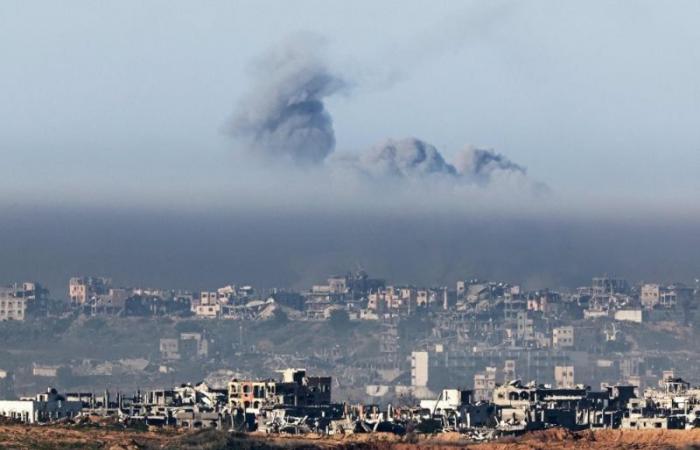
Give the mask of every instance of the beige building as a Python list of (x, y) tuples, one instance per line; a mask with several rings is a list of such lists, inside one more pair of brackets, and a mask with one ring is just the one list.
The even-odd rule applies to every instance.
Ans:
[(473, 397), (475, 402), (484, 401), (489, 401), (492, 399), (494, 390), (496, 388), (497, 372), (497, 367), (486, 367), (484, 371), (475, 374), (474, 379), (474, 384)]
[(21, 321), (25, 321), (26, 310), (27, 306), (25, 298), (18, 298), (8, 295), (0, 294), (0, 321), (6, 321), (10, 320)]
[(508, 359), (510, 360), (505, 360), (504, 364), (503, 375), (503, 379), (505, 383), (517, 379), (516, 368), (516, 360)]
[(331, 377), (307, 377), (305, 369), (286, 369), (279, 371), (282, 375), (282, 380), (278, 381), (270, 379), (264, 380), (230, 380), (228, 388), (229, 407), (233, 410), (242, 409), (249, 412), (257, 412), (261, 407), (279, 405), (307, 406), (331, 404)]
[(624, 321), (638, 323), (643, 323), (643, 313), (641, 309), (622, 309), (614, 312), (614, 319), (618, 321)]
[[(371, 293), (368, 297), (368, 309), (380, 312), (387, 310), (392, 311), (399, 310), (410, 311), (415, 310), (417, 304), (418, 292), (416, 289), (408, 287), (395, 287), (389, 286), (384, 289)], [(425, 295), (425, 301), (428, 302), (428, 293), (426, 290)]]
[(203, 305), (201, 304), (194, 307), (194, 312), (197, 317), (204, 318), (216, 318), (220, 315), (221, 309), (221, 305), (217, 304), (209, 304)]
[(574, 330), (573, 326), (563, 326), (554, 328), (552, 332), (552, 346), (555, 348), (570, 348), (574, 346)]
[(276, 387), (277, 383), (273, 380), (232, 380), (229, 384), (229, 405), (232, 410), (240, 408), (246, 410), (250, 408), (257, 410), (263, 406), (277, 404)]
[(223, 303), (228, 301), (228, 297), (220, 296), (218, 292), (208, 292), (204, 291), (200, 293), (198, 301), (192, 303), (191, 309), (197, 317), (204, 318), (216, 318), (221, 315), (222, 307), (222, 303)]
[(640, 300), (643, 307), (647, 309), (653, 309), (659, 302), (660, 297), (662, 289), (658, 284), (644, 284), (641, 288), (640, 296)]
[(660, 429), (667, 429), (671, 428), (669, 425), (669, 417), (651, 417), (633, 416), (631, 417), (623, 417), (620, 428), (623, 429), (639, 430)]
[(161, 338), (159, 347), (162, 358), (166, 360), (180, 360), (179, 347), (179, 340), (170, 338)]
[(97, 277), (74, 277), (69, 280), (69, 298), (73, 304), (82, 305), (86, 303), (90, 299), (95, 296), (104, 295), (108, 295), (111, 285), (111, 280), (107, 278)]
[(329, 292), (332, 294), (343, 294), (347, 293), (348, 289), (347, 282), (347, 278), (344, 276), (336, 276), (328, 279)]
[(411, 385), (415, 387), (426, 387), (429, 379), (429, 356), (428, 352), (422, 351), (417, 352), (412, 352), (411, 357)]
[(576, 387), (574, 379), (574, 366), (555, 366), (554, 371), (555, 384), (556, 388), (572, 388)]
[(532, 318), (528, 315), (527, 311), (521, 311), (516, 314), (516, 336), (518, 340), (523, 341), (530, 341), (534, 340), (535, 336), (534, 327), (534, 322)]

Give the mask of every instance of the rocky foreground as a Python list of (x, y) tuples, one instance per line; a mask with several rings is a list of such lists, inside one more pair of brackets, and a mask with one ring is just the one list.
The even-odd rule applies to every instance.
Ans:
[(326, 438), (310, 436), (301, 438), (290, 438), (232, 434), (214, 431), (188, 432), (166, 431), (134, 431), (91, 427), (0, 425), (0, 449), (85, 449), (128, 450), (144, 449), (217, 450), (231, 449), (240, 450), (452, 450), (467, 447), (474, 450), (595, 449), (615, 450), (620, 449), (700, 449), (700, 430), (664, 430), (632, 431), (608, 430), (574, 433), (558, 429), (531, 433), (515, 438), (506, 438), (493, 442), (476, 444), (467, 442), (455, 432), (426, 437), (410, 436), (398, 437), (393, 435), (371, 434)]

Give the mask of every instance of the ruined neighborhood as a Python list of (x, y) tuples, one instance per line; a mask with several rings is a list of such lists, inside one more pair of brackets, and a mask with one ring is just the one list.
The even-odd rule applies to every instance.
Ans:
[(700, 426), (700, 369), (693, 340), (697, 336), (698, 286), (678, 283), (633, 283), (609, 275), (594, 277), (588, 287), (529, 290), (511, 282), (461, 279), (452, 286), (426, 287), (392, 284), (359, 271), (332, 277), (305, 290), (259, 288), (239, 283), (199, 292), (119, 286), (107, 277), (82, 276), (69, 279), (64, 299), (35, 282), (12, 283), (0, 290), (0, 332), (6, 344), (0, 351), (0, 416), (24, 423), (78, 422), (97, 417), (126, 424), (193, 429), (205, 428), (278, 434), (427, 433), (456, 431), (476, 441), (558, 426), (570, 429), (682, 429)]

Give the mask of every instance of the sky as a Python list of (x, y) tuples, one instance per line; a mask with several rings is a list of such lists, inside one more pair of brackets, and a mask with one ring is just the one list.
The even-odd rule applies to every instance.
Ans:
[(698, 2), (463, 2), (207, 1), (93, 2), (7, 1), (0, 3), (0, 142), (5, 172), (0, 187), (19, 202), (64, 201), (100, 202), (99, 195), (128, 204), (136, 195), (155, 199), (201, 191), (235, 189), (220, 180), (241, 169), (233, 141), (226, 129), (236, 105), (252, 85), (250, 65), (259, 55), (300, 31), (316, 33), (328, 41), (326, 52), (336, 69), (356, 85), (352, 92), (327, 99), (336, 132), (336, 151), (359, 151), (387, 138), (415, 137), (429, 141), (449, 156), (468, 144), (497, 150), (520, 164), (561, 196), (582, 200), (609, 195), (626, 202), (670, 201), (691, 207), (700, 182), (694, 171), (700, 165), (700, 101)]
[[(152, 211), (196, 217), (232, 214), (290, 217), (302, 211), (331, 211), (337, 216), (361, 214), (368, 208), (402, 218), (413, 209), (437, 211), (446, 222), (462, 214), (479, 221), (485, 210), (506, 217), (525, 214), (555, 216), (569, 225), (558, 228), (560, 238), (577, 246), (592, 239), (571, 232), (582, 227), (581, 217), (657, 222), (668, 213), (679, 223), (700, 213), (696, 200), (700, 187), (700, 78), (700, 3), (692, 1), (353, 1), (70, 1), (0, 1), (0, 224), (7, 232), (0, 242), (13, 255), (61, 242), (62, 236), (49, 230), (50, 216), (36, 211), (74, 211), (72, 218), (58, 221), (67, 227), (91, 210), (106, 224), (105, 214)], [(282, 167), (255, 160), (230, 130), (237, 113), (268, 74), (261, 72), (255, 61), (302, 33), (323, 41), (317, 58), (347, 85), (322, 99), (334, 131), (333, 155), (317, 168)], [(527, 170), (527, 179), (546, 188), (546, 195), (523, 193), (522, 183), (504, 188), (445, 183), (428, 189), (420, 177), (388, 187), (379, 178), (357, 178), (336, 167), (335, 155), (351, 155), (352, 166), (377, 162), (363, 152), (385, 150), (387, 139), (419, 138), (438, 150), (451, 165), (467, 146), (494, 151)], [(0, 279), (55, 273), (65, 249), (0, 270)], [(115, 236), (102, 224), (84, 231), (98, 241), (105, 232), (114, 239), (114, 247), (87, 257), (82, 252), (72, 257), (93, 263), (145, 228), (145, 224)], [(525, 276), (563, 281), (580, 280), (572, 265), (566, 273), (548, 274), (545, 262)], [(356, 240), (334, 252), (344, 263), (364, 259), (350, 251)], [(279, 283), (307, 280), (286, 265)], [(400, 276), (388, 262), (363, 261)], [(229, 237), (223, 232), (208, 243), (214, 249)], [(183, 266), (161, 282), (177, 280), (187, 268)], [(116, 270), (121, 259), (116, 258), (98, 271)], [(602, 246), (587, 266), (606, 258)], [(174, 241), (181, 242), (190, 225), (184, 225)], [(88, 263), (71, 266), (72, 271), (89, 271)], [(428, 226), (406, 235), (430, 235)], [(522, 265), (532, 249), (522, 249)], [(152, 247), (150, 262), (162, 247)], [(266, 248), (262, 237), (256, 251)], [(12, 234), (25, 229), (20, 240)]]

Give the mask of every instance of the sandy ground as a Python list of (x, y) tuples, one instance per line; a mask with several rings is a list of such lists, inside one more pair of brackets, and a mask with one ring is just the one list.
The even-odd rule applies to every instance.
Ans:
[(325, 438), (314, 436), (300, 438), (269, 438), (261, 436), (253, 436), (234, 441), (226, 440), (227, 433), (210, 434), (170, 431), (144, 432), (98, 428), (81, 428), (66, 426), (40, 426), (0, 425), (0, 449), (96, 449), (119, 450), (154, 449), (186, 449), (215, 450), (219, 449), (276, 450), (451, 450), (462, 448), (473, 450), (529, 450), (570, 449), (611, 450), (634, 449), (638, 450), (653, 449), (700, 449), (700, 430), (663, 430), (631, 431), (609, 430), (574, 433), (557, 429), (527, 434), (516, 438), (507, 438), (490, 443), (476, 444), (465, 442), (461, 436), (455, 433), (448, 433), (414, 439), (409, 442), (404, 438), (385, 434), (359, 435)]

